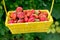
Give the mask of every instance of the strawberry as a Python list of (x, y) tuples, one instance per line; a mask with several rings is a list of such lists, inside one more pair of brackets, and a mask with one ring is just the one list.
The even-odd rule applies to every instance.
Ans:
[(15, 20), (10, 19), (12, 20), (9, 20), (9, 22), (10, 24), (15, 22), (13, 21)]
[(36, 18), (38, 18), (38, 15), (34, 14), (32, 15)]
[(33, 9), (31, 11), (33, 15), (35, 12), (35, 10)]
[(44, 16), (45, 17), (46, 17), (42, 12), (40, 15), (39, 13), (39, 18)]
[(26, 21), (24, 22), (28, 22), (28, 17), (25, 16), (24, 20)]
[(24, 18), (24, 14), (25, 16), (24, 12), (18, 12), (17, 15), (18, 18)]
[(10, 19), (11, 18), (15, 20), (16, 18), (16, 12), (12, 12), (10, 15)]
[(21, 7), (17, 7), (16, 10), (16, 12), (22, 12), (23, 10), (23, 8)]
[(17, 23), (17, 19), (13, 21), (15, 22), (13, 23)]
[(24, 23), (24, 19), (20, 19), (16, 22), (19, 23)]
[(42, 15), (39, 19), (41, 20), (39, 21), (48, 21), (48, 18), (46, 16)]
[(27, 10), (25, 10), (23, 11), (25, 15), (27, 14)]
[(44, 11), (40, 13), (44, 14), (47, 18), (48, 14), (46, 11)]
[(47, 19), (46, 14), (45, 16), (42, 12), (40, 15), (39, 13), (39, 17), (40, 21), (47, 21)]
[(40, 18), (40, 21), (48, 21), (48, 19), (44, 17)]
[(33, 13), (30, 17), (30, 18), (34, 17)]
[(45, 21), (47, 19), (45, 17), (41, 17), (40, 20), (41, 21)]
[(27, 15), (28, 17), (32, 15), (32, 13), (31, 12), (27, 12)]
[(30, 18), (29, 18), (28, 22), (34, 22), (36, 20), (34, 19), (36, 18), (32, 17)]
[(47, 18), (48, 14), (47, 12), (46, 12), (44, 12), (44, 16), (45, 14)]
[(27, 14), (26, 14), (29, 18), (34, 12), (34, 10), (27, 10)]

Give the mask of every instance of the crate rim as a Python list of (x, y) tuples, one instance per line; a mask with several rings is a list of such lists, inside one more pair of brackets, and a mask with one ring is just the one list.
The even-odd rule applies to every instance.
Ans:
[[(44, 21), (36, 22), (32, 22), (20, 23), (15, 23), (9, 24), (7, 19), (8, 19), (9, 14), (12, 12), (14, 11), (10, 11), (7, 13), (6, 22), (5, 20), (6, 27), (8, 25), (12, 25), (23, 24), (29, 24), (34, 23), (32, 24), (37, 23), (44, 23), (49, 22), (53, 22), (52, 17), (49, 12), (48, 10), (39, 10), (42, 11), (47, 11), (49, 16), (50, 16), (50, 17), (49, 21)], [(34, 11), (39, 11), (37, 10), (36, 10)]]

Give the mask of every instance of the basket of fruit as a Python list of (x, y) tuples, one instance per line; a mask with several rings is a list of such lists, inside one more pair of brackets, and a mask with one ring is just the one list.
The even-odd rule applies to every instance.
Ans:
[[(50, 27), (50, 26), (53, 22), (53, 19), (50, 12), (47, 10), (33, 10), (35, 9), (27, 10), (23, 10), (23, 8), (21, 7), (17, 7), (15, 11), (9, 11), (7, 14), (5, 24), (10, 30), (12, 33), (13, 34), (25, 33), (38, 32), (47, 32)], [(53, 2), (52, 4), (51, 11), (52, 11), (53, 6)], [(54, 0), (53, 1), (54, 3)]]

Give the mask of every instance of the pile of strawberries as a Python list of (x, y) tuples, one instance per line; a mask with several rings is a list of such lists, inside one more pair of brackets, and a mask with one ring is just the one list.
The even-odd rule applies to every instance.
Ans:
[(10, 17), (9, 23), (20, 23), (31, 22), (35, 22), (44, 21), (48, 21), (48, 13), (45, 11), (41, 11), (39, 10), (37, 11), (33, 9), (31, 10), (23, 10), (23, 8), (21, 7), (17, 7), (16, 10), (17, 11), (11, 12), (9, 17)]

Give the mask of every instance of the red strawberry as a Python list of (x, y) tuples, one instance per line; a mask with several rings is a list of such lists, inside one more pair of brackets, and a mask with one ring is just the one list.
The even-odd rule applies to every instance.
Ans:
[(27, 14), (27, 10), (25, 10), (23, 11), (25, 15)]
[(39, 18), (42, 17), (46, 17), (46, 14), (45, 16), (42, 12), (40, 15), (39, 13)]
[(46, 21), (47, 19), (46, 14), (45, 16), (42, 12), (39, 16), (40, 21)]
[(17, 19), (13, 21), (15, 22), (13, 23), (17, 23)]
[(32, 15), (36, 18), (38, 18), (38, 15), (34, 14)]
[(11, 18), (15, 20), (16, 18), (16, 12), (12, 12), (10, 16)]
[(48, 19), (43, 17), (39, 19), (41, 20), (39, 21), (48, 21)]
[(40, 21), (48, 21), (48, 18), (44, 15), (43, 14), (40, 18), (39, 17)]
[(24, 23), (24, 19), (20, 19), (16, 22), (19, 23)]
[(28, 17), (25, 16), (24, 20), (26, 21), (24, 22), (28, 22)]
[(35, 12), (35, 10), (33, 9), (31, 11), (33, 15)]
[(30, 18), (29, 18), (28, 22), (34, 22), (36, 20), (34, 19), (36, 18), (32, 17)]
[(30, 18), (34, 17), (33, 13), (30, 17)]
[(22, 12), (23, 10), (23, 8), (21, 7), (17, 7), (16, 10), (16, 12)]
[(40, 20), (41, 21), (46, 21), (46, 18), (45, 17), (41, 17)]
[(47, 12), (46, 12), (44, 12), (44, 16), (45, 14), (47, 18), (48, 14)]
[(9, 20), (10, 25), (12, 23), (14, 23), (14, 20)]
[(48, 15), (49, 14), (45, 11), (40, 12), (43, 14), (47, 17)]
[(17, 15), (18, 18), (24, 18), (24, 13), (22, 12), (18, 12)]
[(33, 10), (27, 10), (27, 14), (25, 14), (29, 17), (33, 14)]
[(31, 12), (27, 12), (27, 15), (28, 17), (32, 15), (32, 13)]

